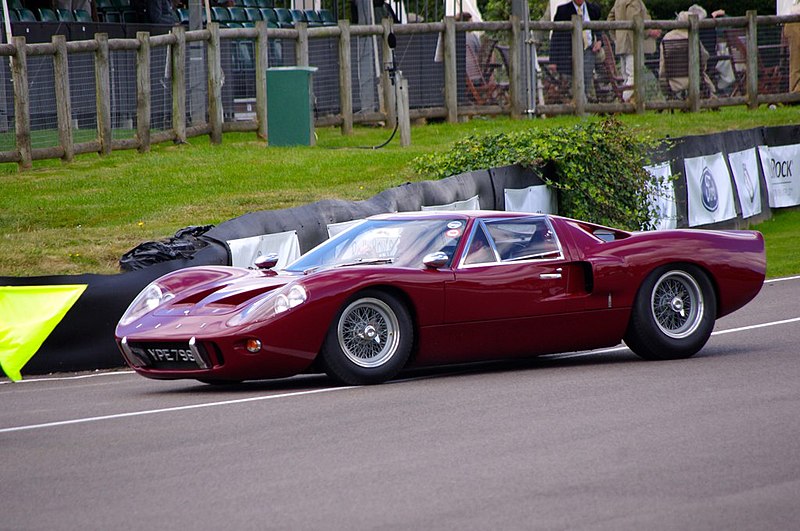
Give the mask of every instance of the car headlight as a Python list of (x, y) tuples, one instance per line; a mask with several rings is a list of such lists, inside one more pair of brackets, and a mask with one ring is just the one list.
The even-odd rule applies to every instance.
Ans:
[(174, 294), (164, 289), (158, 283), (151, 283), (135, 298), (123, 315), (119, 323), (121, 325), (128, 325), (141, 317), (147, 313), (152, 311), (166, 302), (174, 298)]
[(253, 302), (246, 308), (227, 321), (228, 326), (239, 326), (253, 323), (265, 320), (271, 316), (283, 313), (304, 303), (308, 298), (307, 292), (302, 285), (296, 284), (288, 288), (284, 288), (277, 293), (270, 293), (265, 295)]

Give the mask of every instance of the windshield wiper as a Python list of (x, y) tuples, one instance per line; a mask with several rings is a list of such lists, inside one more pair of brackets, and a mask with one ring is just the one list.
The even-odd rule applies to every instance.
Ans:
[(393, 258), (360, 258), (352, 261), (340, 263), (335, 265), (335, 267), (346, 267), (362, 265), (371, 265), (393, 263)]

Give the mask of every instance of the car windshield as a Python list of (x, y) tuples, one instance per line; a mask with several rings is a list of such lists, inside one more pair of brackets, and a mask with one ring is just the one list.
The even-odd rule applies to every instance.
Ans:
[(352, 227), (318, 246), (302, 256), (298, 260), (286, 267), (287, 272), (308, 272), (321, 268), (350, 266), (355, 265), (389, 263), (399, 267), (422, 267), (423, 257), (432, 252), (443, 251), (452, 259), (467, 222), (462, 219), (426, 219), (420, 220), (402, 219), (400, 220), (367, 220)]

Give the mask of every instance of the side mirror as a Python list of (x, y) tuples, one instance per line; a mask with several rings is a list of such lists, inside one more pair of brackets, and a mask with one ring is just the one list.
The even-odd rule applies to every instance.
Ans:
[(256, 259), (254, 264), (258, 269), (263, 270), (268, 270), (273, 268), (276, 266), (280, 256), (276, 253), (268, 253), (270, 254), (263, 255)]
[(424, 256), (423, 260), (423, 264), (428, 268), (437, 269), (443, 267), (449, 261), (449, 257), (445, 252), (439, 251)]

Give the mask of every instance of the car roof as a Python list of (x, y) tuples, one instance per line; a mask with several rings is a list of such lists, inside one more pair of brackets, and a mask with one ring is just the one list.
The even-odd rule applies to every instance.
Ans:
[(392, 213), (380, 214), (370, 217), (369, 219), (389, 220), (402, 219), (473, 219), (478, 218), (485, 219), (498, 218), (496, 219), (539, 216), (547, 216), (547, 214), (486, 210), (450, 211), (440, 210), (432, 211), (427, 211), (400, 212)]

